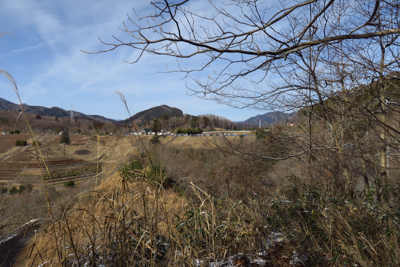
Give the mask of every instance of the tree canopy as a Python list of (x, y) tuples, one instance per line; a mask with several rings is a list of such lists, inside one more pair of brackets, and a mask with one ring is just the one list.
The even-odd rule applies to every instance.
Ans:
[(68, 131), (65, 131), (65, 129), (62, 133), (60, 141), (60, 143), (67, 144), (67, 145), (71, 143), (71, 142)]
[(161, 130), (161, 124), (159, 120), (160, 119), (155, 118), (153, 122), (152, 131), (153, 132), (157, 135), (159, 131), (160, 132)]

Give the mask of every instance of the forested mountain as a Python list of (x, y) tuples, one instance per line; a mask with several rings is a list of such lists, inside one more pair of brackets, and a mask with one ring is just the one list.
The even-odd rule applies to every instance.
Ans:
[[(42, 116), (52, 116), (61, 118), (66, 117), (70, 117), (70, 111), (65, 110), (58, 107), (53, 107), (49, 108), (41, 106), (31, 106), (26, 104), (22, 104), (23, 107), (26, 113), (33, 114), (38, 114)], [(103, 122), (110, 122), (115, 123), (116, 121), (112, 119), (106, 118), (102, 116), (96, 115), (87, 115), (78, 111), (74, 111), (74, 117), (81, 118)], [(0, 110), (5, 110), (21, 112), (21, 109), (20, 105), (11, 102), (0, 97)]]
[(278, 112), (269, 112), (262, 115), (258, 115), (254, 117), (252, 117), (240, 123), (242, 124), (246, 123), (251, 125), (258, 126), (259, 124), (260, 119), (261, 121), (261, 127), (265, 126), (292, 118), (295, 114), (295, 112), (291, 113), (287, 113), (276, 111)]
[(160, 105), (162, 106), (157, 106), (137, 113), (129, 118), (123, 121), (117, 122), (115, 123), (120, 125), (133, 121), (138, 124), (142, 124), (144, 123), (153, 121), (155, 118), (159, 118), (165, 115), (169, 117), (178, 116), (182, 116), (183, 114), (182, 110), (178, 109), (179, 108), (170, 107), (166, 105)]

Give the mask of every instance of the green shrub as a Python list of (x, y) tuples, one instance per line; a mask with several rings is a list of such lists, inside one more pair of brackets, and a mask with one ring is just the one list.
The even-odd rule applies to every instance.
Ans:
[(40, 146), (41, 145), (40, 141), (33, 140), (35, 141), (32, 142), (32, 146)]
[(10, 194), (13, 195), (18, 193), (18, 189), (14, 186), (10, 188), (9, 191)]
[(27, 141), (25, 140), (16, 140), (15, 145), (16, 146), (26, 146), (27, 145)]
[(64, 187), (68, 188), (72, 188), (76, 186), (75, 185), (74, 181), (69, 181), (65, 183), (64, 182)]
[(1, 194), (6, 194), (7, 192), (7, 188), (1, 188), (0, 191)]
[(10, 134), (19, 134), (20, 132), (20, 130), (16, 130), (14, 131), (10, 131)]
[(198, 129), (193, 128), (189, 128), (185, 129), (178, 128), (177, 133), (178, 134), (191, 134), (189, 135), (196, 134), (200, 134), (204, 131), (200, 128), (196, 128)]
[(127, 165), (120, 169), (120, 174), (126, 178), (131, 177), (134, 171), (139, 171), (143, 169), (143, 167), (142, 163), (138, 160), (134, 160)]
[(18, 193), (21, 193), (27, 189), (28, 188), (24, 185), (20, 185), (18, 191)]

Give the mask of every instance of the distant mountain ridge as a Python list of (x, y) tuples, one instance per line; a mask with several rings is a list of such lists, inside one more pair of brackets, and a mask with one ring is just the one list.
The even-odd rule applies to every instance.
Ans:
[(131, 122), (131, 121), (138, 122), (142, 123), (151, 121), (155, 119), (155, 118), (159, 118), (163, 116), (164, 115), (168, 115), (169, 117), (179, 115), (177, 116), (181, 116), (183, 115), (183, 111), (177, 108), (166, 106), (168, 105), (160, 105), (137, 113), (129, 118), (125, 120), (117, 122), (117, 124), (125, 124)]
[(280, 122), (293, 117), (296, 113), (294, 112), (290, 113), (286, 113), (278, 111), (274, 112), (269, 112), (262, 115), (258, 115), (254, 117), (252, 117), (242, 122), (248, 124), (252, 125), (257, 126), (259, 125), (259, 121), (261, 121), (261, 126), (267, 126), (274, 123)]
[[(58, 107), (53, 107), (49, 108), (41, 106), (31, 106), (26, 104), (22, 104), (25, 112), (31, 114), (38, 114), (42, 116), (52, 116), (61, 118), (66, 117), (70, 117), (70, 111), (65, 110)], [(74, 117), (105, 122), (115, 123), (117, 121), (102, 116), (96, 115), (87, 115), (78, 111), (74, 111)], [(0, 110), (5, 110), (21, 112), (21, 109), (20, 105), (11, 102), (7, 100), (0, 97)]]
[[(124, 120), (114, 120), (98, 115), (88, 115), (74, 110), (74, 117), (96, 121), (113, 123), (117, 125), (123, 125), (133, 121), (139, 123), (143, 123), (152, 121), (156, 118), (160, 118), (164, 115), (168, 115), (170, 117), (178, 115), (179, 116), (183, 116), (183, 111), (177, 108), (166, 105), (161, 105), (137, 113), (129, 118)], [(258, 126), (261, 119), (261, 126), (265, 126), (288, 119), (293, 118), (295, 112), (291, 113), (286, 113), (278, 111), (276, 112), (269, 112), (262, 115), (258, 115), (241, 122), (236, 122), (242, 129), (246, 124), (249, 125)], [(45, 116), (52, 116), (61, 118), (66, 117), (70, 117), (70, 111), (68, 111), (58, 107), (53, 107), (49, 108), (41, 106), (31, 106), (26, 104), (22, 104), (25, 111), (30, 114)], [(7, 110), (21, 112), (21, 106), (0, 97), (0, 110)]]

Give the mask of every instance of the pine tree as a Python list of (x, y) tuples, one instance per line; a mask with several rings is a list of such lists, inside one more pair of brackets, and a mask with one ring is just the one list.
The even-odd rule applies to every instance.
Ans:
[(60, 143), (63, 143), (64, 145), (64, 158), (66, 155), (66, 150), (65, 145), (67, 145), (71, 143), (68, 131), (64, 130), (62, 133)]
[(152, 132), (155, 132), (155, 135), (158, 135), (158, 132), (161, 131), (161, 124), (160, 122), (157, 118), (155, 119), (154, 120), (152, 128)]
[(61, 137), (60, 143), (69, 144), (71, 143), (68, 131), (63, 131)]

